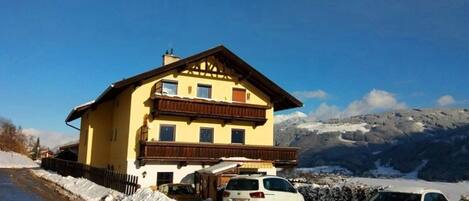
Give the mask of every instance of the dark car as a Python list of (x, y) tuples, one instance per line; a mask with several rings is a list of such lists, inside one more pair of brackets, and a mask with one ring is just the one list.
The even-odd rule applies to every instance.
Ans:
[(189, 184), (163, 184), (158, 187), (159, 191), (165, 194), (169, 197), (178, 201), (202, 201), (202, 199), (196, 193), (195, 189)]

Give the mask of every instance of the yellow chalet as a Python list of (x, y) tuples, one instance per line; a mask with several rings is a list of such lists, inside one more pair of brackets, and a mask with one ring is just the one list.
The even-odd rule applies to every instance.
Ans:
[(74, 107), (66, 119), (66, 123), (81, 118), (78, 162), (92, 166), (109, 169), (138, 176), (138, 181), (141, 186), (152, 186), (167, 183), (180, 183), (196, 171), (216, 173), (212, 167), (217, 164), (220, 169), (237, 166), (235, 173), (239, 174), (256, 172), (275, 175), (277, 167), (294, 167), (297, 163), (297, 148), (291, 148), (274, 146), (274, 111), (278, 111), (303, 106), (301, 102), (288, 93), (229, 50), (222, 45), (182, 59), (168, 52), (163, 57), (163, 66), (111, 84), (96, 100)]

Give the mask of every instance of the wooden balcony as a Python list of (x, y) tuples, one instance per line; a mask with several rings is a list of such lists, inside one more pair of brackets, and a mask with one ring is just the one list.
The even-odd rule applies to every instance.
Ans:
[(154, 106), (152, 112), (155, 117), (159, 115), (166, 115), (188, 117), (191, 121), (198, 118), (204, 118), (219, 119), (225, 122), (230, 122), (235, 120), (252, 122), (256, 125), (263, 125), (266, 121), (266, 111), (269, 107), (265, 106), (239, 103), (232, 103), (199, 99), (192, 99), (188, 98), (174, 97), (160, 95), (156, 95), (152, 97), (154, 101)]
[(221, 144), (210, 144), (188, 143), (169, 142), (147, 141), (140, 141), (140, 151), (138, 159), (144, 162), (150, 161), (167, 162), (196, 162), (208, 164), (218, 163), (222, 157), (244, 157), (252, 159), (259, 159), (262, 161), (272, 161), (277, 166), (294, 166), (297, 164), (298, 148), (288, 147), (264, 146), (241, 145)]

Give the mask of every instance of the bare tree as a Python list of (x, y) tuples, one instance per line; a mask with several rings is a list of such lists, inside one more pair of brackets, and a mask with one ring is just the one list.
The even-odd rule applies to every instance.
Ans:
[(25, 154), (27, 153), (26, 140), (27, 142), (26, 137), (22, 132), (22, 128), (20, 127), (16, 127), (10, 120), (0, 117), (0, 150), (7, 151), (11, 151), (20, 153)]

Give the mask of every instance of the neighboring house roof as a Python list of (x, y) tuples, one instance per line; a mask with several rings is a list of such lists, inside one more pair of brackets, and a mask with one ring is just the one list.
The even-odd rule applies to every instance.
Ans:
[(79, 144), (79, 142), (77, 141), (73, 141), (68, 143), (67, 143), (60, 146), (59, 149), (59, 150), (63, 150), (71, 148), (78, 148)]
[(270, 97), (272, 102), (273, 102), (275, 111), (278, 111), (302, 106), (301, 102), (293, 96), (284, 90), (275, 83), (259, 72), (228, 49), (222, 45), (216, 47), (199, 53), (180, 60), (131, 77), (114, 83), (109, 86), (96, 100), (90, 102), (76, 107), (70, 112), (65, 121), (68, 122), (72, 121), (82, 116), (86, 111), (88, 109), (107, 100), (111, 99), (129, 86), (134, 85), (139, 85), (143, 80), (168, 72), (173, 70), (185, 68), (187, 64), (191, 63), (212, 55), (221, 55), (228, 59), (234, 65), (229, 67), (239, 74), (244, 76), (243, 78), (252, 84)]

